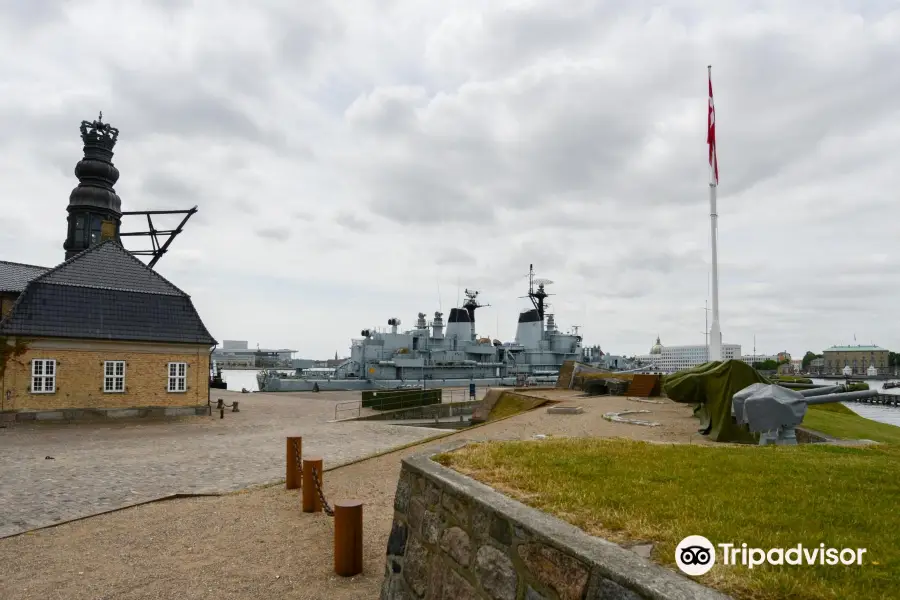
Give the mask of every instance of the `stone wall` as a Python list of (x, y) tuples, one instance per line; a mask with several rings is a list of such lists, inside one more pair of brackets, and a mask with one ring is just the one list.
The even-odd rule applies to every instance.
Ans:
[[(176, 407), (195, 406), (207, 403), (209, 384), (209, 346), (160, 344), (44, 339), (29, 340), (26, 353), (8, 362), (0, 387), (4, 396), (1, 409), (23, 411), (51, 411), (74, 408), (89, 409), (163, 406)], [(52, 393), (30, 393), (32, 359), (56, 359), (56, 391)], [(104, 392), (104, 361), (125, 360), (125, 392)], [(186, 390), (182, 392), (167, 392), (168, 362), (187, 362)]]
[(641, 600), (709, 600), (727, 597), (640, 557), (636, 554), (608, 541), (590, 536), (577, 528), (498, 493), (491, 488), (433, 462), (427, 454), (404, 459), (395, 497), (395, 516), (388, 543), (386, 568), (381, 594), (381, 600), (421, 599), (434, 600)]
[(396, 410), (388, 412), (365, 416), (353, 419), (363, 421), (392, 420), (417, 419), (432, 418), (436, 416), (441, 418), (472, 414), (476, 407), (480, 405), (480, 401), (473, 401), (471, 402), (464, 402), (441, 404), (437, 404), (413, 408)]

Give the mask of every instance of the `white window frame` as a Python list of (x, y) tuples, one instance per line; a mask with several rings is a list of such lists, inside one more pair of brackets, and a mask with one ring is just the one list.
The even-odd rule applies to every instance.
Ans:
[(170, 362), (167, 366), (167, 392), (172, 393), (186, 393), (187, 389), (187, 368), (188, 366), (186, 362)]
[(103, 388), (104, 393), (125, 393), (125, 360), (113, 360), (111, 361), (104, 361)]
[(36, 394), (50, 394), (55, 393), (56, 389), (57, 364), (55, 359), (32, 359), (31, 393)]

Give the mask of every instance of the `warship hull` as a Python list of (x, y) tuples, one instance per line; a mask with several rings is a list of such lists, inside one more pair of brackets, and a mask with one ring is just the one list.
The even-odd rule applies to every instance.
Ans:
[[(397, 380), (365, 380), (343, 379), (310, 379), (285, 377), (267, 379), (264, 392), (294, 392), (313, 391), (316, 387), (320, 391), (344, 391), (398, 389), (412, 387), (419, 388), (423, 387), (423, 381)], [(435, 389), (465, 387), (474, 384), (479, 387), (496, 386), (504, 386), (515, 387), (522, 384), (514, 377), (500, 378), (432, 380), (425, 380), (424, 388)], [(529, 378), (528, 383), (555, 384), (556, 377), (548, 378)]]

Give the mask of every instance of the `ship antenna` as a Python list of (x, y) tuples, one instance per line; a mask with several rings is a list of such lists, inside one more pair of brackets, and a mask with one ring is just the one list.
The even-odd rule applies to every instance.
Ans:
[(440, 286), (440, 277), (438, 276), (436, 277), (437, 283), (438, 296), (439, 304), (439, 311), (442, 312), (442, 304)]
[[(543, 278), (535, 280), (534, 275), (533, 264), (530, 264), (529, 271), (529, 291), (527, 295), (537, 312), (541, 321), (543, 321), (545, 313), (544, 299), (551, 295), (545, 291), (545, 286), (554, 283), (551, 281)], [(535, 283), (539, 284), (537, 290), (533, 289)]]

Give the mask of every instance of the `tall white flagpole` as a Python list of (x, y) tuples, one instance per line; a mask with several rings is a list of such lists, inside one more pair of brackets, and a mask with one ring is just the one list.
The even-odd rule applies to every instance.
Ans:
[(712, 308), (712, 320), (709, 338), (709, 352), (708, 361), (722, 361), (722, 340), (719, 316), (718, 285), (717, 242), (717, 192), (718, 176), (715, 134), (715, 113), (711, 81), (711, 66), (708, 66), (709, 94), (708, 127), (708, 140), (710, 155), (710, 180), (709, 187), (710, 209), (711, 244)]

